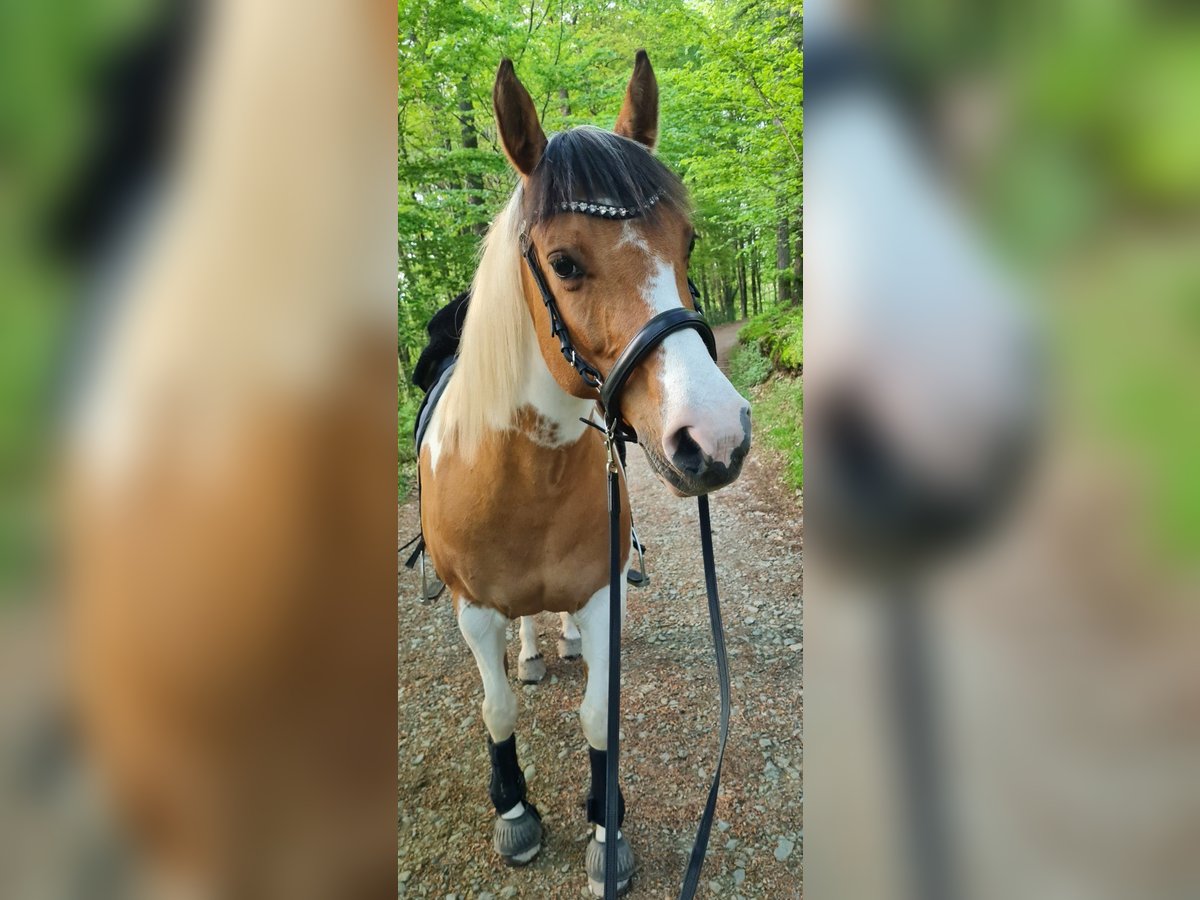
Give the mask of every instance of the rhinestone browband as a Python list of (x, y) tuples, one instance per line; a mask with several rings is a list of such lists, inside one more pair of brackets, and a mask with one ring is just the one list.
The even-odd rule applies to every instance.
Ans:
[(647, 210), (655, 205), (659, 199), (659, 194), (654, 194), (643, 206), (621, 207), (587, 201), (564, 201), (559, 204), (561, 210), (614, 219), (630, 219), (641, 215)]

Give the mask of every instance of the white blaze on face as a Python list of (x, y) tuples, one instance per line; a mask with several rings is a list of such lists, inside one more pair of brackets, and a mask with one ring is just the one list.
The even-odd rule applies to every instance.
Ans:
[(622, 237), (618, 244), (618, 247), (625, 244), (630, 244), (649, 254), (649, 246), (640, 233), (632, 221), (625, 221), (622, 227)]
[[(979, 490), (1010, 444), (1034, 425), (1038, 402), (1035, 323), (1028, 316), (1020, 292), (911, 137), (905, 122), (884, 98), (860, 90), (831, 103), (806, 123), (805, 165), (821, 174), (806, 193), (805, 395), (808, 413), (819, 420), (849, 397), (880, 443), (879, 453), (920, 484), (971, 494)], [(806, 435), (806, 472), (815, 473), (834, 448), (824, 427)]]
[[(660, 361), (660, 376), (663, 400), (662, 417), (663, 449), (670, 460), (678, 444), (678, 435), (686, 428), (699, 447), (715, 461), (728, 464), (732, 453), (745, 441), (743, 413), (750, 405), (734, 388), (712, 359), (700, 334), (691, 328), (669, 334), (656, 352)], [(674, 265), (653, 255), (650, 274), (641, 292), (653, 315), (682, 306)]]

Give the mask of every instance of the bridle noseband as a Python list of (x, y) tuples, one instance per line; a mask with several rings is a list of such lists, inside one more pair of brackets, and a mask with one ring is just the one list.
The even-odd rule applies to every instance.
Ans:
[[(620, 734), (621, 631), (622, 621), (620, 543), (619, 444), (636, 440), (636, 434), (621, 416), (620, 403), (623, 388), (638, 365), (671, 334), (687, 328), (698, 332), (715, 362), (717, 355), (715, 336), (700, 310), (698, 290), (690, 277), (687, 282), (696, 310), (679, 307), (656, 314), (639, 329), (620, 354), (606, 377), (576, 351), (526, 228), (522, 226), (520, 238), (521, 251), (548, 312), (552, 336), (558, 338), (562, 354), (588, 387), (596, 390), (605, 418), (604, 432), (607, 455), (610, 569), (609, 608), (609, 654), (605, 824), (610, 835), (604, 846), (605, 875), (604, 899), (615, 900), (617, 893), (617, 851), (620, 820), (618, 778)], [(720, 699), (719, 748), (715, 771), (679, 896), (681, 900), (692, 900), (697, 889), (714, 818), (731, 710), (728, 669), (719, 604), (707, 495), (697, 497), (705, 585), (716, 658)], [(642, 206), (620, 207), (588, 201), (560, 202), (560, 210), (611, 219), (633, 219), (658, 202), (657, 193)]]
[(607, 378), (600, 387), (600, 401), (607, 415), (615, 419), (620, 419), (619, 399), (623, 388), (633, 371), (647, 355), (671, 333), (685, 329), (692, 329), (699, 332), (714, 362), (717, 357), (715, 338), (709, 325), (699, 312), (680, 307), (659, 313), (649, 320), (629, 342), (614, 364)]

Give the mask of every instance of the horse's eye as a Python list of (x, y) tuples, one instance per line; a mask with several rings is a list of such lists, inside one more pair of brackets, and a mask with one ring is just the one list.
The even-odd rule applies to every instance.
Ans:
[(573, 259), (567, 256), (558, 256), (550, 261), (551, 266), (556, 274), (562, 279), (567, 280), (573, 279), (583, 275), (582, 271)]
[(693, 235), (690, 241), (688, 249), (688, 257), (690, 258), (695, 248), (696, 244), (696, 237), (697, 236)]

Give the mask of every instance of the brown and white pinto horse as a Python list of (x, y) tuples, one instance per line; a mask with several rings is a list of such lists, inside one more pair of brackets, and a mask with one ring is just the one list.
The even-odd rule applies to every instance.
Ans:
[[(204, 21), (178, 111), (180, 148), (157, 179), (125, 204), (134, 217), (112, 236), (97, 285), (104, 327), (91, 330), (64, 439), (64, 627), (74, 727), (105, 808), (139, 854), (128, 886), (121, 867), (84, 852), (80, 871), (61, 858), (63, 895), (81, 886), (120, 896), (379, 900), (395, 896), (396, 461), (395, 198), (395, 7), (384, 3), (308, 2), (281, 16), (262, 4), (215, 0), (197, 5)], [(72, 835), (56, 843), (77, 853)]]
[[(605, 804), (609, 591), (605, 445), (600, 434), (580, 420), (600, 421), (595, 392), (563, 355), (524, 248), (530, 246), (578, 354), (605, 374), (648, 319), (670, 308), (692, 308), (686, 272), (694, 235), (682, 182), (651, 155), (657, 137), (658, 89), (648, 58), (640, 51), (614, 132), (580, 127), (546, 138), (531, 99), (506, 59), (497, 70), (493, 98), (500, 141), (521, 182), (487, 234), (455, 368), (429, 426), (420, 456), (422, 527), (430, 555), (453, 597), (460, 629), (475, 658), (485, 687), (482, 708), (492, 765), (490, 794), (495, 808), (494, 847), (510, 864), (527, 864), (540, 850), (542, 835), (538, 812), (528, 800), (516, 753), (517, 700), (505, 676), (506, 625), (512, 619), (548, 611), (568, 614), (578, 628), (588, 677), (580, 714), (593, 768), (587, 818), (597, 826), (586, 856), (589, 885), (600, 896), (604, 879)], [(635, 369), (622, 392), (621, 414), (637, 433), (653, 471), (679, 496), (699, 495), (736, 480), (750, 443), (749, 406), (711, 360), (700, 334), (685, 329), (671, 334)], [(623, 477), (620, 492), (621, 566), (629, 570), (630, 524), (628, 496)], [(633, 874), (633, 856), (615, 828), (619, 849), (619, 882), (624, 888)]]

